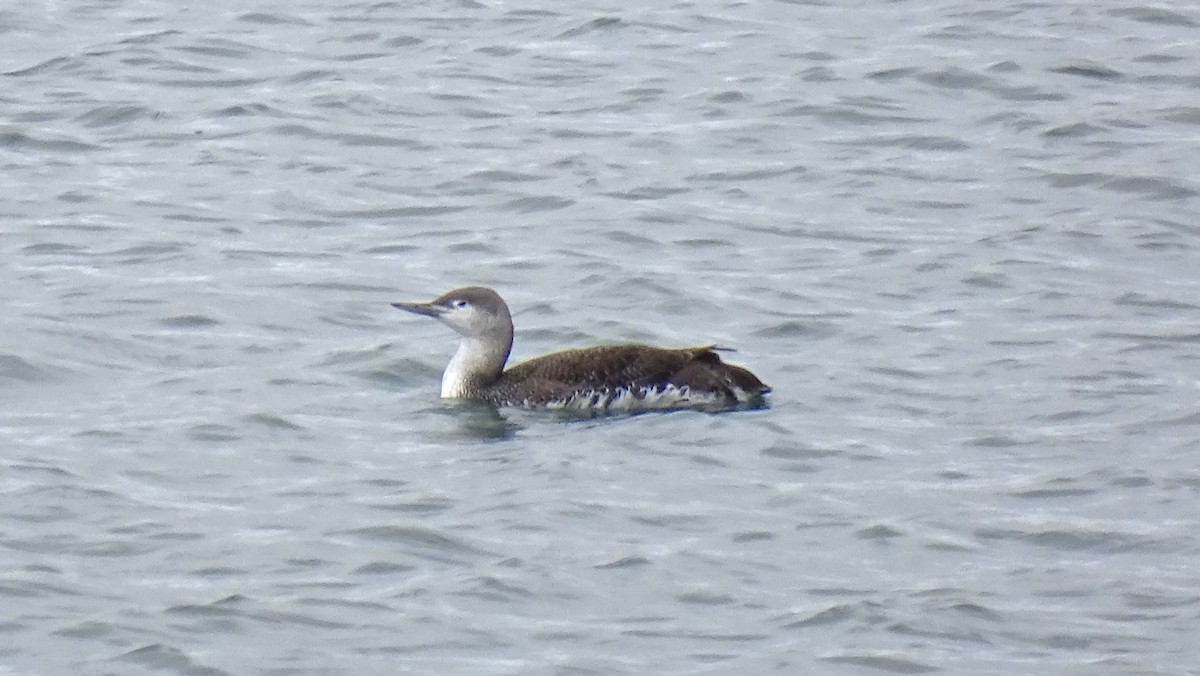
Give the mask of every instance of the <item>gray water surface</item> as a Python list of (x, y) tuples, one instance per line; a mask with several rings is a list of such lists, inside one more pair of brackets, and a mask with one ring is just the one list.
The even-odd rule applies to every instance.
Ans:
[[(1188, 3), (904, 3), (598, 4), (255, 2), (44, 2), (0, 9), (0, 635), (0, 672), (18, 674), (1200, 674), (1200, 408), (1200, 58), (1200, 11)], [(390, 300), (424, 300), (464, 283), (495, 286), (514, 307), (518, 358), (609, 341), (723, 345), (776, 389), (770, 409), (721, 415), (687, 412), (582, 420), (441, 402), (438, 380), (456, 340), (445, 326), (389, 308)]]

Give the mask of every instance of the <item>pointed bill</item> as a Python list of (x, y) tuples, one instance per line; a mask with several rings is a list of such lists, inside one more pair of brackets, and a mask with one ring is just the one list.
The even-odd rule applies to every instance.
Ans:
[(439, 317), (446, 311), (445, 307), (431, 303), (413, 302), (394, 302), (390, 304), (396, 308), (417, 314), (432, 317)]

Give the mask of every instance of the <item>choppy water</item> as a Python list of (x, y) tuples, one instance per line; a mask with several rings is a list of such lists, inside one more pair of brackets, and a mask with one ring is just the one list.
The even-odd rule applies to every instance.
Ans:
[[(683, 674), (712, 673), (1199, 674), (1200, 424), (1199, 10), (1186, 3), (789, 3), (725, 4), (289, 3), (45, 2), (0, 9), (0, 253), (0, 672), (20, 674)], [(447, 328), (390, 309), (389, 300), (422, 300), (465, 282), (497, 286), (517, 312), (517, 357), (608, 340), (726, 344), (776, 390), (772, 409), (727, 415), (680, 413), (585, 421), (447, 405), (437, 399), (439, 373), (455, 342)]]

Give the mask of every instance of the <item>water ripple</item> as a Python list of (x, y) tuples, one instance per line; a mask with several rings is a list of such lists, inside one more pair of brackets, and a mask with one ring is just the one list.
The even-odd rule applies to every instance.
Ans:
[[(1200, 592), (1187, 561), (1200, 540), (1194, 516), (1197, 358), (1197, 81), (1190, 49), (1197, 17), (1186, 6), (1077, 8), (1052, 4), (865, 6), (789, 2), (724, 7), (267, 2), (255, 6), (17, 2), (5, 11), (3, 166), (0, 368), (0, 516), (8, 669), (21, 673), (107, 671), (450, 673), (1017, 673), (1033, 662), (1183, 673), (1195, 667), (1186, 646)], [(436, 384), (456, 339), (444, 325), (400, 318), (387, 303), (471, 283), (498, 287), (518, 322), (514, 358), (605, 341), (726, 344), (776, 391), (770, 408), (724, 416), (689, 413), (578, 420), (440, 401)]]

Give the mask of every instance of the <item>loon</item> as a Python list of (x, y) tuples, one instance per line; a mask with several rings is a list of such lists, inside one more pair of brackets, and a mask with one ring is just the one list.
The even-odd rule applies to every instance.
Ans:
[(493, 289), (475, 286), (450, 291), (429, 302), (393, 302), (395, 308), (437, 319), (462, 335), (459, 346), (444, 372), (441, 384), (441, 398), (479, 400), (496, 406), (583, 411), (636, 411), (690, 409), (721, 410), (763, 406), (770, 388), (745, 368), (722, 362), (714, 345), (677, 348), (662, 348), (639, 344), (619, 344), (554, 352), (504, 369), (513, 343), (513, 324), (508, 306)]

